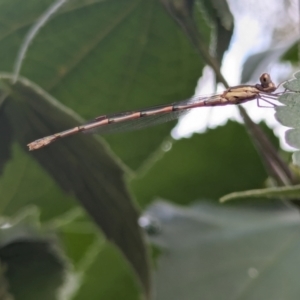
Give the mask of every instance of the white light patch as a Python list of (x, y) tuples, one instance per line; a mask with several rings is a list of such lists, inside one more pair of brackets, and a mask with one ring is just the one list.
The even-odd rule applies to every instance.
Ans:
[(1, 224), (0, 228), (1, 226), (1, 229), (7, 229), (12, 227), (12, 224), (8, 222), (4, 222), (6, 223)]
[(162, 150), (165, 152), (166, 152), (170, 151), (172, 147), (172, 143), (169, 141), (165, 142), (164, 142), (162, 146)]
[[(250, 55), (268, 49), (272, 38), (274, 27), (278, 25), (275, 20), (271, 16), (282, 11), (283, 0), (275, 2), (268, 0), (261, 3), (256, 2), (250, 0), (246, 6), (237, 1), (229, 1), (230, 7), (235, 19), (235, 29), (230, 48), (225, 54), (221, 70), (231, 87), (239, 84), (241, 71), (246, 58)], [(191, 110), (190, 113), (182, 118), (172, 132), (172, 136), (176, 139), (184, 137), (190, 137), (194, 132), (203, 133), (209, 128), (214, 128), (225, 124), (229, 119), (243, 123), (236, 105), (228, 105), (219, 107), (203, 107)], [(278, 136), (282, 148), (287, 151), (293, 151), (296, 150), (285, 142), (285, 133), (288, 128), (281, 125), (275, 118), (273, 108), (265, 108), (257, 107), (257, 102), (254, 100), (243, 104), (252, 120), (257, 123), (264, 121), (274, 132)], [(205, 95), (213, 93), (215, 91), (213, 83), (215, 82), (213, 71), (209, 67), (205, 67), (203, 71), (203, 75), (199, 81), (196, 90), (196, 95)], [(277, 64), (272, 68), (271, 75), (276, 84), (278, 75), (285, 73), (287, 75), (287, 69), (291, 69), (290, 67)], [(264, 10), (267, 5), (271, 5), (271, 10)], [(251, 84), (259, 83), (259, 77), (255, 82), (251, 82)], [(226, 88), (221, 88), (217, 91), (222, 92)], [(251, 12), (247, 8), (252, 7)], [(265, 72), (270, 72), (270, 70), (265, 70)]]
[(249, 268), (248, 271), (248, 273), (249, 277), (253, 279), (257, 277), (259, 274), (258, 270), (257, 269), (252, 267), (253, 268)]

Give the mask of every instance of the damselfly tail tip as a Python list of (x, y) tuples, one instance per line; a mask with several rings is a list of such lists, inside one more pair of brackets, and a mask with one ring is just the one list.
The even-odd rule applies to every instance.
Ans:
[(32, 142), (26, 145), (29, 147), (29, 151), (37, 150), (38, 149), (42, 147), (39, 143), (36, 142), (38, 141), (33, 141), (35, 142)]
[(41, 138), (43, 139), (36, 140), (26, 145), (29, 147), (29, 151), (37, 150), (46, 146), (56, 140), (56, 136), (48, 136), (50, 137)]

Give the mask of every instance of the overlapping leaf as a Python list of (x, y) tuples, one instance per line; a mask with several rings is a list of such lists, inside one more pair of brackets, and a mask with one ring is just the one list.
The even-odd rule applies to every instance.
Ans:
[[(63, 103), (77, 112), (86, 119), (94, 118), (98, 115), (180, 100), (192, 95), (198, 78), (201, 74), (204, 64), (183, 32), (169, 16), (160, 2), (156, 0), (145, 2), (140, 0), (87, 1), (81, 3), (70, 1), (41, 29), (29, 48), (20, 73), (38, 84), (53, 95)], [(138, 167), (157, 146), (170, 131), (171, 124), (152, 130), (108, 138), (110, 143), (115, 151), (133, 168)], [(0, 36), (0, 70), (12, 71), (16, 55), (26, 33), (32, 24), (47, 7), (44, 3), (38, 7), (33, 0), (25, 6), (33, 5), (31, 15), (13, 16)], [(18, 10), (22, 10), (24, 4), (20, 3)], [(6, 12), (8, 8), (4, 6), (2, 12)]]
[[(1, 271), (5, 271), (1, 275), (1, 299), (38, 299), (55, 300), (60, 289), (65, 281), (66, 275), (69, 268), (67, 260), (62, 256), (57, 244), (49, 234), (42, 233), (38, 221), (38, 210), (28, 210), (12, 219), (3, 220), (6, 224), (6, 228), (1, 227), (0, 234), (0, 249)], [(13, 298), (5, 298), (3, 283), (5, 278), (9, 292)]]
[(212, 1), (199, 1), (203, 7), (205, 11), (211, 20), (211, 24), (215, 27), (214, 32), (217, 38), (214, 38), (215, 43), (213, 46), (215, 54), (216, 52), (216, 57), (220, 64), (221, 64), (223, 56), (225, 52), (228, 48), (230, 43), (234, 28), (233, 16), (230, 11), (227, 1), (214, 0)]
[(285, 208), (281, 205), (278, 210), (274, 208), (262, 210), (247, 208), (241, 208), (199, 203), (184, 208), (160, 201), (151, 206), (146, 213), (160, 223), (161, 231), (150, 237), (151, 241), (161, 247), (162, 252), (157, 263), (158, 267), (155, 276), (155, 289), (158, 300), (166, 299), (179, 300), (183, 298), (191, 300), (205, 299), (209, 300), (226, 299), (237, 299), (254, 300), (258, 299), (291, 300), (298, 300), (300, 291), (298, 282), (299, 272), (298, 262), (300, 249), (299, 228), (300, 224), (298, 211)]
[[(285, 83), (284, 86), (287, 90), (287, 92), (280, 96), (279, 101), (285, 106), (280, 106), (276, 107), (276, 117), (279, 122), (285, 126), (292, 128), (292, 129), (287, 130), (286, 135), (286, 139), (287, 143), (296, 148), (300, 150), (300, 120), (299, 116), (300, 110), (300, 72), (298, 72), (294, 75), (295, 78)], [(295, 163), (299, 165), (300, 163), (300, 151), (294, 153), (293, 158)]]
[[(116, 163), (98, 137), (93, 136), (79, 135), (79, 137), (67, 140), (40, 151), (31, 152), (32, 155), (66, 193), (76, 197), (89, 214), (103, 231), (107, 237), (118, 246), (132, 265), (147, 292), (149, 288), (149, 272), (147, 260), (147, 254), (141, 233), (137, 223), (138, 213), (131, 201), (124, 182), (124, 173), (121, 167)], [(38, 87), (26, 79), (20, 79), (15, 85), (11, 85), (11, 77), (2, 74), (1, 79), (9, 94), (4, 112), (10, 120), (16, 133), (16, 137), (24, 151), (28, 151), (25, 145), (35, 137), (44, 133), (49, 134), (58, 130), (58, 126), (62, 124), (66, 127), (73, 127), (82, 120), (69, 110), (65, 108)], [(51, 192), (49, 201), (56, 195)], [(30, 174), (31, 170), (25, 169), (25, 174)], [(19, 195), (21, 203), (26, 200)], [(8, 184), (13, 184), (13, 180), (8, 180)], [(32, 193), (26, 192), (27, 198)], [(34, 188), (33, 195), (38, 190)], [(18, 206), (18, 202), (11, 205)], [(64, 203), (57, 208), (64, 207)], [(36, 201), (40, 198), (34, 197)], [(8, 188), (7, 193), (11, 192)]]
[(159, 197), (168, 198), (177, 203), (183, 204), (187, 204), (199, 197), (217, 199), (225, 194), (235, 191), (262, 187), (266, 174), (262, 164), (255, 150), (252, 146), (251, 142), (245, 134), (245, 130), (243, 126), (230, 121), (227, 125), (207, 132), (203, 134), (195, 134), (191, 139), (184, 139), (174, 142), (172, 149), (164, 154), (164, 159), (158, 161), (155, 166), (145, 174), (133, 180), (131, 185), (136, 195), (139, 202), (143, 205), (150, 203), (154, 197)]

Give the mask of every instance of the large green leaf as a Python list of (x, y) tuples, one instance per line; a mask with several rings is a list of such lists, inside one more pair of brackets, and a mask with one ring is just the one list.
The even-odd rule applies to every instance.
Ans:
[[(139, 0), (111, 0), (103, 1), (91, 0), (83, 1), (67, 1), (40, 30), (28, 49), (20, 72), (34, 81), (57, 99), (87, 119), (106, 113), (164, 102), (179, 100), (191, 95), (204, 64), (182, 30), (169, 16), (159, 0), (153, 0), (146, 2)], [(138, 212), (131, 202), (123, 180), (124, 173), (120, 165), (114, 162), (109, 153), (97, 137), (80, 136), (64, 141), (38, 152), (31, 154), (69, 196), (66, 203), (62, 193), (36, 164), (16, 146), (14, 146), (14, 160), (8, 166), (3, 178), (3, 189), (8, 197), (4, 198), (3, 213), (10, 214), (29, 203), (39, 205), (46, 220), (54, 217), (55, 213), (60, 215), (72, 207), (72, 197), (76, 197), (109, 238), (121, 249), (139, 276), (146, 292), (149, 292), (149, 276), (146, 250), (137, 224)], [(8, 121), (2, 128), (12, 125), (16, 138), (24, 151), (27, 143), (35, 139), (78, 124), (83, 121), (31, 82), (22, 79), (13, 86), (10, 81), (11, 76), (1, 75), (8, 95), (3, 107), (3, 112)], [(0, 17), (2, 21), (0, 28), (0, 70), (11, 72), (18, 52), (30, 28), (54, 2), (49, 0), (41, 1), (31, 0), (26, 2), (13, 0), (0, 2)], [(127, 164), (134, 168), (138, 167), (168, 134), (171, 125), (158, 129), (108, 138), (113, 148)], [(201, 24), (205, 37), (209, 36), (210, 31), (198, 12), (197, 22), (201, 19)], [(9, 193), (9, 187), (15, 188), (18, 198), (13, 192)], [(202, 39), (203, 45), (207, 48), (208, 39)], [(24, 167), (24, 178), (18, 171)], [(21, 192), (26, 193), (26, 197), (21, 200)], [(35, 178), (38, 190), (32, 185)], [(14, 180), (17, 174), (18, 186)], [(8, 159), (4, 158), (0, 163), (2, 164)], [(6, 150), (11, 144), (7, 142)], [(46, 210), (47, 205), (52, 209)], [(47, 186), (51, 190), (46, 192)]]
[[(41, 29), (29, 48), (21, 73), (40, 85), (63, 103), (77, 112), (83, 117), (89, 119), (103, 114), (130, 109), (137, 109), (144, 106), (181, 100), (191, 95), (204, 65), (195, 50), (176, 23), (170, 18), (165, 9), (158, 0), (145, 1), (137, 0), (109, 0), (105, 1), (86, 1), (81, 3), (70, 1)], [(25, 13), (21, 16), (17, 13), (10, 18), (7, 26), (0, 31), (0, 69), (6, 71), (12, 70), (17, 52), (27, 31), (33, 23), (52, 1), (44, 1), (38, 4), (34, 1), (26, 2), (26, 7), (32, 7), (30, 13), (25, 10), (23, 2), (15, 1), (16, 9)], [(137, 167), (157, 146), (169, 132), (171, 125), (152, 130), (108, 138), (110, 143), (115, 151), (132, 167)], [(7, 16), (7, 12), (14, 2), (2, 3), (1, 13)], [(65, 129), (63, 124), (59, 124), (60, 130)]]
[(295, 300), (299, 299), (300, 288), (298, 282), (300, 274), (299, 268), (300, 252), (300, 224), (298, 211), (285, 208), (258, 210), (249, 207), (245, 208), (229, 207), (204, 203), (195, 204), (188, 208), (183, 208), (164, 202), (157, 202), (147, 210), (147, 214), (160, 223), (161, 231), (150, 237), (151, 241), (161, 247), (162, 253), (158, 259), (155, 277), (155, 291), (157, 300), (179, 300), (186, 299), (193, 300), (204, 299), (209, 300), (232, 299), (255, 300), (259, 299), (288, 300)]
[[(144, 287), (147, 293), (149, 289), (149, 273), (147, 255), (142, 235), (137, 223), (138, 213), (130, 198), (123, 178), (124, 172), (120, 165), (116, 163), (98, 137), (94, 136), (79, 135), (77, 139), (72, 138), (42, 150), (30, 153), (66, 193), (76, 197), (91, 217), (103, 231), (108, 239), (115, 243), (121, 250), (132, 265)], [(58, 130), (54, 119), (67, 126), (71, 127), (81, 122), (81, 119), (31, 82), (22, 78), (13, 86), (10, 81), (11, 77), (2, 74), (1, 79), (9, 95), (6, 100), (4, 112), (10, 120), (22, 149), (27, 151), (26, 143), (31, 140), (42, 131), (48, 133)], [(19, 162), (12, 162), (11, 174), (7, 171), (2, 179), (4, 183), (3, 189), (7, 194), (2, 194), (4, 206), (3, 212), (7, 214), (5, 210), (8, 202), (15, 209), (25, 204), (39, 201), (48, 203), (58, 213), (65, 209), (68, 203), (60, 190), (51, 183), (43, 182), (49, 178), (41, 177), (42, 171), (34, 165), (30, 159), (26, 165), (24, 158)], [(38, 190), (32, 183), (34, 178), (38, 179), (39, 196), (35, 195)], [(11, 179), (18, 174), (18, 181)], [(49, 186), (53, 188), (50, 193), (47, 189)], [(46, 199), (40, 200), (46, 193)], [(23, 172), (16, 172), (20, 167)], [(24, 177), (24, 173), (30, 175)]]
[(224, 195), (233, 191), (244, 190), (261, 187), (266, 177), (266, 174), (259, 158), (246, 134), (243, 126), (234, 122), (228, 122), (227, 126), (220, 127), (202, 134), (195, 134), (192, 138), (175, 141), (172, 146), (172, 149), (164, 154), (163, 159), (157, 161), (155, 165), (146, 173), (134, 179), (131, 184), (139, 202), (144, 205), (150, 202), (157, 196), (172, 199), (176, 202), (182, 204), (186, 204), (198, 198), (208, 198), (217, 199)]

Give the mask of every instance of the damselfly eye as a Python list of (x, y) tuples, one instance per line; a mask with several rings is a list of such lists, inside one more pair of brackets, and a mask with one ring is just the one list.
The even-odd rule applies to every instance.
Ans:
[(263, 73), (260, 77), (260, 81), (263, 86), (265, 86), (269, 84), (270, 83), (271, 83), (270, 75), (267, 73)]
[(266, 83), (270, 82), (270, 78), (269, 74), (265, 73), (263, 73), (260, 78), (261, 83)]
[(272, 92), (276, 90), (276, 86), (275, 85), (272, 81), (270, 75), (267, 73), (263, 73), (260, 77), (260, 85), (257, 85), (265, 91)]

